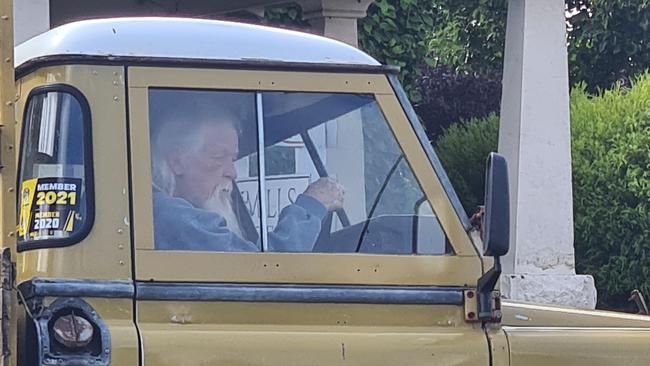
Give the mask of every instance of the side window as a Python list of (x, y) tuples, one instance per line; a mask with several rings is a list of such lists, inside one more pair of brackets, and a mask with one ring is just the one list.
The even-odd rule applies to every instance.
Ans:
[(151, 88), (149, 92), (149, 113), (153, 202), (154, 246), (159, 250), (317, 252), (404, 254), (448, 254), (447, 239), (373, 97), (364, 95), (315, 93), (245, 92)]
[[(449, 247), (446, 237), (374, 98), (366, 95), (311, 93), (291, 93), (274, 92), (263, 94), (265, 143), (266, 189), (268, 239), (270, 244), (276, 243), (275, 251), (353, 252), (392, 254), (447, 254)], [(282, 176), (274, 176), (268, 167), (294, 166), (293, 172)], [(274, 153), (276, 149), (290, 143), (295, 153), (284, 156)]]
[(18, 217), (18, 245), (21, 250), (40, 247), (61, 246), (76, 243), (85, 237), (91, 228), (94, 218), (94, 203), (90, 113), (88, 104), (82, 94), (72, 87), (61, 85), (35, 90), (28, 99), (23, 121), (22, 140), (18, 179), (20, 188), (17, 193)]
[(252, 160), (258, 148), (255, 93), (172, 89), (149, 89), (149, 114), (154, 222), (154, 247), (159, 250), (238, 251), (261, 251), (259, 211), (259, 184), (257, 166)]

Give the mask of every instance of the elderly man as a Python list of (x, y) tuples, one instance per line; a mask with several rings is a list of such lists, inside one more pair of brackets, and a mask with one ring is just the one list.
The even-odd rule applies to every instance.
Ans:
[[(153, 199), (155, 248), (165, 250), (242, 251), (260, 251), (260, 244), (246, 240), (233, 209), (231, 197), (233, 182), (237, 175), (234, 163), (238, 156), (238, 144), (239, 138), (234, 118), (221, 115), (191, 121), (171, 121), (163, 124), (157, 134), (152, 137), (152, 170), (154, 188)], [(268, 233), (268, 248), (272, 251), (297, 252), (311, 251), (321, 230), (321, 222), (327, 212), (341, 208), (343, 203), (343, 188), (331, 179), (320, 179), (311, 184), (293, 203), (282, 210), (275, 230)]]

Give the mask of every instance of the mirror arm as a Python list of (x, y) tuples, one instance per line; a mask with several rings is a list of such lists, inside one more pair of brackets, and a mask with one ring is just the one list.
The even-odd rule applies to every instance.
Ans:
[(478, 313), (478, 317), (481, 321), (490, 322), (499, 322), (501, 319), (501, 312), (500, 293), (494, 290), (502, 272), (500, 260), (500, 257), (494, 257), (494, 266), (478, 280), (477, 287)]

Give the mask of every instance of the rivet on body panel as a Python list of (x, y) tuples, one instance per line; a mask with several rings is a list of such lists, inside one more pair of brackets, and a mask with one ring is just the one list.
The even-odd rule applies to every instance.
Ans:
[(121, 260), (119, 262), (120, 265), (125, 265), (125, 262)]
[(118, 244), (118, 249), (123, 250), (124, 249), (124, 245), (122, 244)]
[(118, 234), (123, 234), (124, 230), (122, 228), (118, 228), (117, 231)]
[(119, 101), (119, 97), (118, 96), (114, 96), (113, 99), (115, 101)]
[(98, 72), (96, 70), (92, 70), (91, 73), (93, 75), (98, 75)]

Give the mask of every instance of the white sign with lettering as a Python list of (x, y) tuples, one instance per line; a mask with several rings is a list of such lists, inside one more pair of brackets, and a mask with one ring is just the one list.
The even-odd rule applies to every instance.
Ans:
[[(267, 231), (273, 231), (276, 227), (281, 210), (285, 207), (294, 203), (299, 194), (303, 193), (309, 184), (310, 176), (303, 176), (289, 175), (287, 176), (272, 176), (266, 178), (266, 201), (267, 213), (266, 217)], [(243, 200), (259, 233), (260, 219), (260, 205), (258, 180), (254, 178), (252, 179), (244, 179), (237, 182)]]

